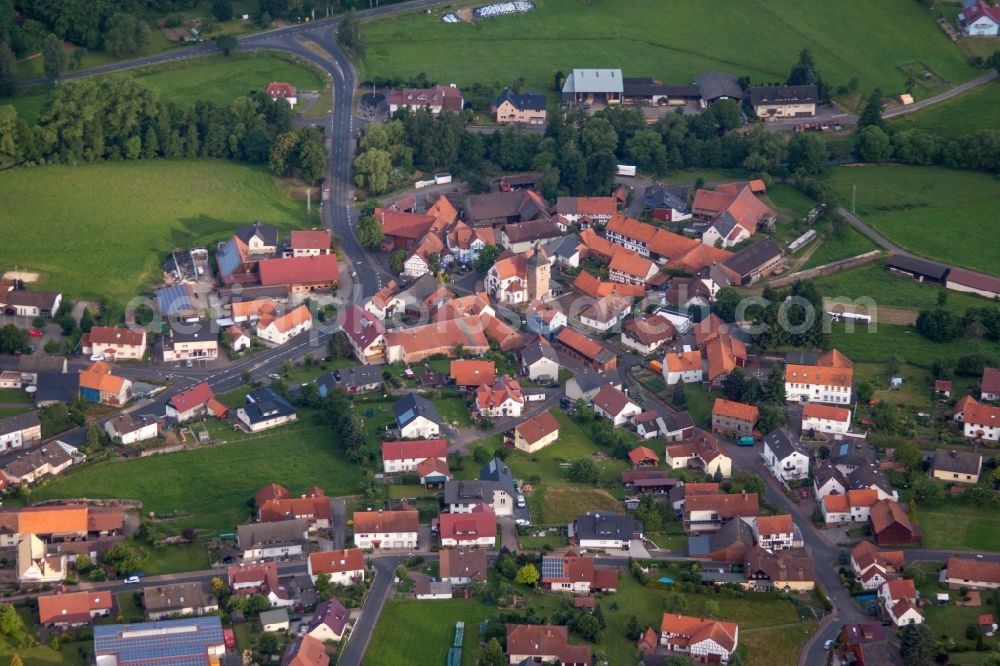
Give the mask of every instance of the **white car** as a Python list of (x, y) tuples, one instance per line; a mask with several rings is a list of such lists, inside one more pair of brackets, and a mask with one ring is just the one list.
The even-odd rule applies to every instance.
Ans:
[(531, 523), (529, 519), (525, 518), (519, 518), (515, 519), (515, 524), (519, 526), (530, 526)]
[(140, 582), (140, 576), (136, 575), (132, 575), (124, 579), (124, 584), (135, 584)]
[(279, 374), (273, 373), (272, 373), (268, 375), (268, 378), (272, 380), (278, 380), (281, 378)]
[(90, 356), (90, 361), (94, 362), (99, 361), (104, 361), (106, 357), (102, 354), (94, 354)]
[(824, 645), (824, 649), (826, 650), (830, 650), (835, 642), (831, 639), (829, 639), (825, 641)]

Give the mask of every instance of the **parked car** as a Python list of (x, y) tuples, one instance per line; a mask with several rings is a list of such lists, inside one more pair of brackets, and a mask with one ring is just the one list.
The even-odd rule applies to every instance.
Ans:
[(94, 354), (90, 356), (90, 361), (104, 361), (106, 357), (102, 354)]
[(43, 331), (33, 328), (29, 330), (29, 335), (33, 337), (41, 337), (44, 335)]
[(281, 378), (279, 374), (274, 373), (270, 373), (268, 376), (269, 379), (274, 380), (278, 380)]
[(139, 583), (141, 579), (141, 575), (131, 575), (124, 579), (124, 584), (134, 584)]

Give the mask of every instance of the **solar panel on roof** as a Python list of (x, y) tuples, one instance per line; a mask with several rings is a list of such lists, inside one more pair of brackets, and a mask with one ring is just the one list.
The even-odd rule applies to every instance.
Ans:
[(399, 419), (400, 423), (408, 423), (415, 418), (415, 414), (413, 409), (408, 409), (402, 413)]
[(559, 557), (544, 557), (542, 565), (542, 576), (544, 579), (553, 578), (561, 578), (563, 574), (563, 560)]

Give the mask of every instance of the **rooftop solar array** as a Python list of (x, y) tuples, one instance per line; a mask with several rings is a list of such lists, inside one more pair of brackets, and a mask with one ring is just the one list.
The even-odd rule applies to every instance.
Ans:
[(209, 648), (225, 645), (220, 618), (214, 616), (188, 619), (137, 623), (126, 625), (99, 625), (94, 628), (94, 644), (95, 656), (113, 656), (118, 666), (126, 666), (130, 664), (141, 664), (145, 666), (201, 666), (207, 663)]

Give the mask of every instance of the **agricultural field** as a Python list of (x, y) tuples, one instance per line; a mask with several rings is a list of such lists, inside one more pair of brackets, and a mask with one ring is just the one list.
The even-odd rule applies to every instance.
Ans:
[[(185, 527), (202, 528), (219, 532), (231, 532), (236, 524), (245, 521), (249, 514), (247, 502), (261, 487), (272, 482), (286, 485), (295, 495), (316, 484), (332, 496), (356, 492), (358, 479), (356, 468), (337, 451), (333, 433), (327, 428), (300, 423), (277, 429), (259, 437), (212, 447), (135, 459), (102, 461), (62, 476), (36, 490), (32, 495), (33, 500), (86, 497), (93, 498), (131, 498), (143, 501), (143, 512), (167, 513), (182, 512), (183, 516), (164, 524), (165, 528), (178, 531)], [(162, 567), (171, 569), (171, 561), (164, 561)]]
[(965, 549), (978, 552), (1000, 551), (1000, 512), (995, 508), (988, 510), (955, 501), (942, 501), (932, 506), (917, 506), (915, 518), (922, 530), (922, 545), (927, 548), (936, 549)]
[(971, 134), (984, 129), (1000, 129), (1000, 83), (993, 82), (966, 93), (923, 110), (894, 119), (889, 124), (889, 128), (902, 130), (914, 128), (926, 130), (943, 137), (955, 137)]
[[(133, 76), (159, 93), (161, 99), (177, 103), (182, 106), (191, 106), (198, 101), (212, 102), (221, 105), (227, 105), (234, 99), (254, 90), (261, 90), (271, 81), (287, 81), (300, 90), (319, 91), (323, 86), (323, 81), (312, 70), (273, 55), (253, 54), (246, 57), (205, 56), (164, 66), (156, 66), (114, 76)], [(12, 101), (20, 116), (33, 124), (50, 94), (51, 86), (41, 86), (25, 90)]]
[(869, 332), (865, 326), (857, 326), (853, 332), (846, 332), (844, 324), (832, 324), (830, 339), (831, 346), (838, 349), (854, 361), (881, 363), (891, 356), (928, 363), (936, 359), (955, 359), (978, 351), (995, 357), (1000, 355), (1000, 343), (985, 341), (977, 342), (965, 339), (944, 343), (933, 342), (923, 337), (912, 327), (887, 324), (879, 324), (876, 331)]
[[(468, 23), (446, 24), (438, 12), (410, 14), (371, 22), (364, 29), (367, 50), (360, 77), (411, 77), (423, 72), (431, 79), (446, 84), (497, 83), (505, 86), (521, 75), (529, 88), (549, 91), (552, 72), (591, 67), (625, 67), (625, 76), (651, 76), (666, 82), (687, 83), (701, 71), (724, 70), (762, 82), (783, 81), (802, 48), (810, 48), (823, 78), (834, 85), (845, 84), (857, 75), (862, 91), (879, 86), (887, 93), (902, 92), (907, 78), (905, 67), (931, 70), (935, 83), (956, 84), (976, 76), (959, 49), (946, 37), (927, 12), (914, 8), (908, 0), (858, 4), (826, 3), (819, 0), (752, 0), (748, 3), (726, 0), (709, 5), (681, 0), (653, 3), (637, 0), (580, 2), (576, 0), (537, 0), (537, 9), (528, 13)], [(926, 97), (940, 91), (917, 85), (915, 97)], [(875, 27), (893, 24), (891, 31)]]
[(49, 166), (0, 172), (0, 191), (4, 191), (6, 204), (0, 211), (0, 229), (4, 237), (4, 263), (42, 274), (35, 288), (57, 290), (75, 298), (105, 298), (121, 304), (148, 291), (160, 279), (161, 263), (174, 247), (207, 246), (232, 234), (235, 226), (258, 220), (287, 229), (319, 224), (318, 208), (310, 218), (303, 202), (293, 199), (283, 186), (268, 174), (265, 167), (252, 167), (213, 159), (115, 162), (73, 166)]
[(986, 173), (953, 170), (938, 167), (889, 166), (839, 167), (832, 171), (829, 181), (846, 203), (852, 201), (852, 187), (857, 186), (857, 215), (895, 243), (917, 254), (949, 264), (1000, 275), (996, 258), (1000, 253), (1000, 238), (993, 223), (996, 213), (995, 203), (1000, 197), (1000, 181)]
[[(849, 226), (842, 235), (836, 235), (828, 232), (822, 238), (821, 245), (813, 251), (801, 268), (803, 270), (866, 253), (879, 248), (875, 243), (855, 229)], [(804, 250), (808, 252), (808, 244)]]

